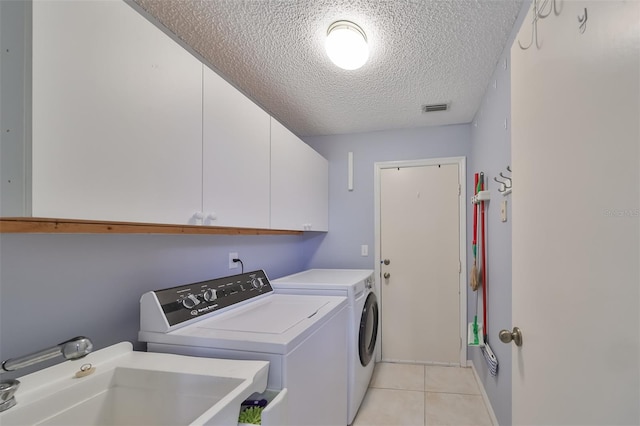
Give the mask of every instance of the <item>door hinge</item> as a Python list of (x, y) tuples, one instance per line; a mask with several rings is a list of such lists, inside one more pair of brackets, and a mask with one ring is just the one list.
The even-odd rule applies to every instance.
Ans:
[(461, 193), (461, 184), (459, 184), (458, 187), (458, 194), (460, 197)]
[(462, 271), (462, 265), (460, 259), (459, 261), (459, 273), (463, 272)]

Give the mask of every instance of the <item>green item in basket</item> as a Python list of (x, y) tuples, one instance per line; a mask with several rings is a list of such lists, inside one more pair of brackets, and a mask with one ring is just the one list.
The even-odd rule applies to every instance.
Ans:
[(256, 424), (261, 424), (261, 413), (265, 407), (249, 407), (240, 412), (239, 417), (239, 423)]

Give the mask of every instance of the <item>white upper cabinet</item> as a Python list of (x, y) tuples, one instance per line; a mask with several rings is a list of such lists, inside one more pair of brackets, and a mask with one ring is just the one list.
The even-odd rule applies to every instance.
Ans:
[(322, 231), (328, 231), (328, 161), (273, 118), (271, 124), (271, 229), (278, 229)]
[(194, 212), (202, 209), (202, 64), (194, 57), (124, 2), (106, 1), (33, 1), (32, 216), (98, 220), (187, 224)]
[(270, 200), (270, 116), (258, 106), (205, 65), (204, 69), (203, 160), (203, 224), (208, 225), (240, 227), (269, 228)]
[[(185, 224), (270, 229), (328, 231), (328, 163), (325, 159), (145, 18), (124, 1), (60, 1), (34, 0), (32, 10), (32, 48), (29, 53), (28, 35), (22, 44), (26, 59), (18, 60), (17, 55), (3, 56), (3, 92), (16, 102), (3, 102), (13, 127), (23, 126), (22, 147), (18, 136), (3, 144), (3, 165), (18, 165), (3, 168), (3, 215), (51, 218), (148, 223)], [(33, 72), (29, 81), (29, 64)], [(25, 88), (11, 91), (7, 87)]]

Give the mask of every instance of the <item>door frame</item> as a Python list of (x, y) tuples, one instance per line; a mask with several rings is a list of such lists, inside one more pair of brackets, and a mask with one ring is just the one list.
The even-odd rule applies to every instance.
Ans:
[[(458, 165), (459, 181), (460, 187), (459, 208), (460, 217), (459, 222), (459, 257), (461, 266), (459, 276), (460, 343), (459, 361), (461, 366), (467, 366), (467, 347), (466, 343), (467, 321), (467, 263), (466, 212), (466, 157), (452, 157), (380, 162), (374, 162), (374, 219), (375, 253), (374, 263), (375, 267), (375, 290), (378, 296), (379, 310), (381, 314), (383, 303), (381, 289), (381, 235), (380, 231), (381, 221), (381, 200), (380, 187), (381, 173), (382, 169), (443, 165), (454, 164)], [(377, 339), (379, 343), (376, 349), (376, 362), (381, 361), (382, 328), (379, 324)]]

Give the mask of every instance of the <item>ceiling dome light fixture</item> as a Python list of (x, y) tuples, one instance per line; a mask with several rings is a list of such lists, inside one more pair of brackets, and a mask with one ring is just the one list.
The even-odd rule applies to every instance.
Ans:
[(341, 68), (348, 70), (354, 70), (359, 68), (368, 61), (369, 53), (366, 35), (362, 29), (354, 23), (346, 20), (341, 20), (333, 23), (329, 26), (325, 43), (325, 47), (328, 55), (334, 64)]

